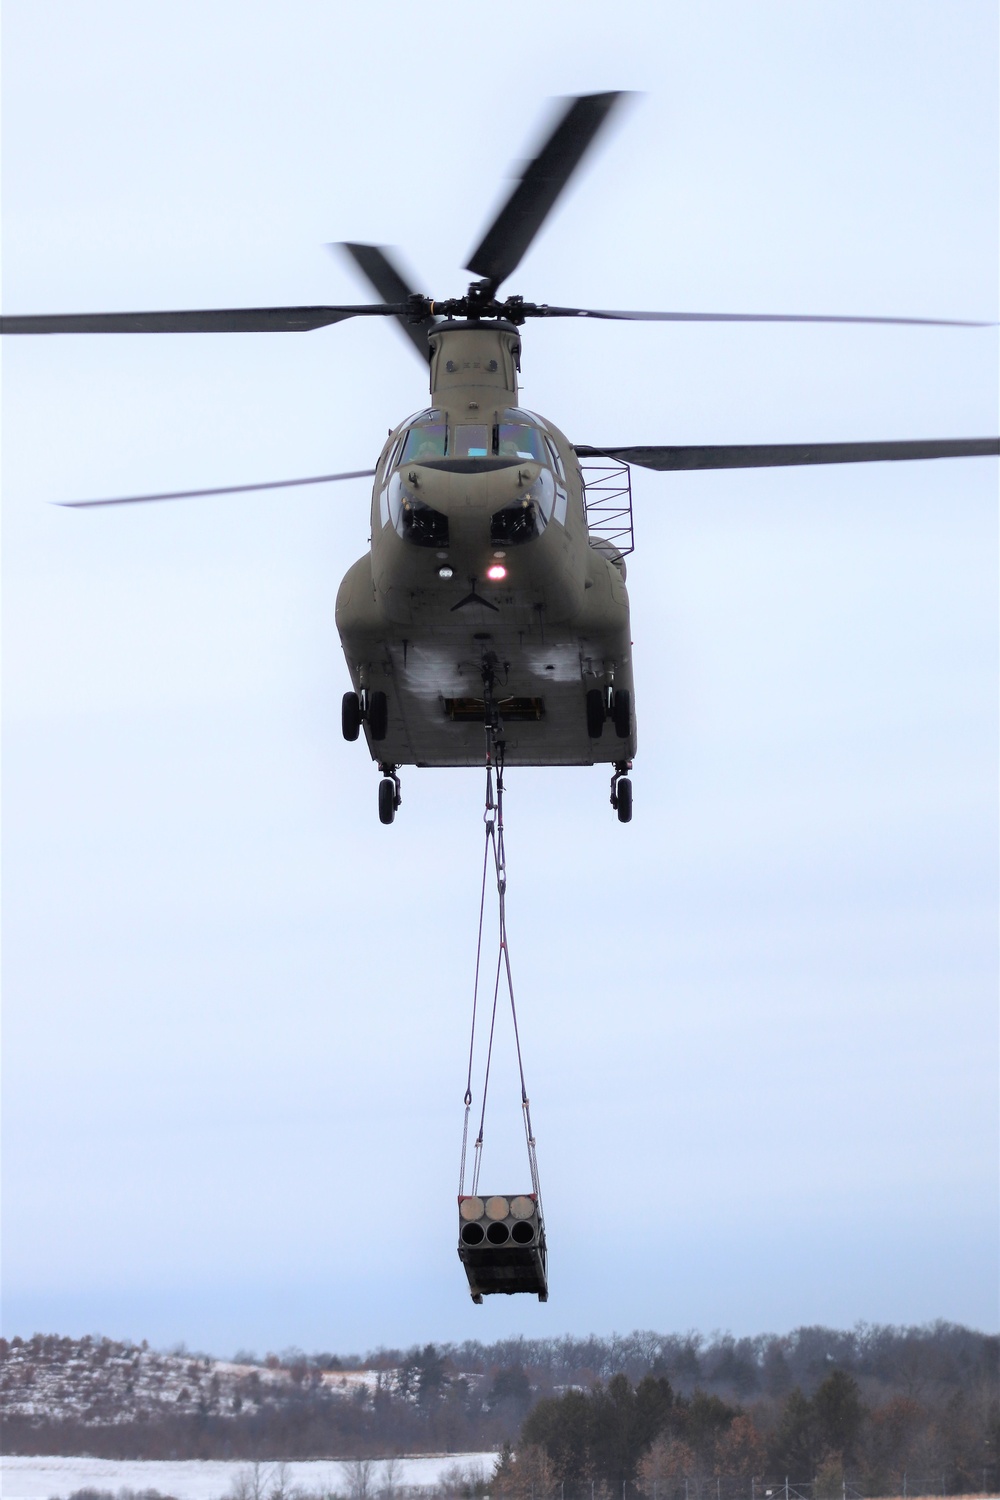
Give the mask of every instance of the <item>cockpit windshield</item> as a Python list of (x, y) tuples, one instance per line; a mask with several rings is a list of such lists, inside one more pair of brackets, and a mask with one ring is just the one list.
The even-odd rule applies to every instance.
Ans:
[(537, 428), (504, 420), (497, 426), (497, 456), (523, 459), (542, 463), (546, 461), (542, 443), (542, 436)]
[(495, 425), (462, 423), (449, 427), (443, 412), (438, 410), (425, 411), (413, 418), (397, 455), (389, 465), (445, 459), (492, 459), (522, 460), (547, 465), (553, 461), (546, 449), (544, 432), (532, 414), (518, 409), (505, 409)]
[(437, 459), (445, 457), (447, 452), (447, 426), (443, 418), (443, 413), (429, 411), (419, 423), (411, 427), (406, 437), (400, 460), (402, 462), (417, 462), (427, 459)]
[(545, 464), (547, 460), (540, 425), (532, 413), (519, 408), (508, 408), (502, 412), (497, 430), (497, 451), (500, 456), (519, 458)]

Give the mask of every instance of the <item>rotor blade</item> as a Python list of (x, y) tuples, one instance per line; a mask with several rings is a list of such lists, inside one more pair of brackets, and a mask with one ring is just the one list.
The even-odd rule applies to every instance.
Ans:
[(659, 471), (678, 471), (827, 464), (895, 460), (912, 460), (969, 456), (992, 456), (1000, 454), (1000, 437), (955, 439), (811, 444), (779, 444), (704, 446), (647, 446), (604, 448), (576, 445), (575, 450), (580, 458), (605, 457)]
[(536, 308), (528, 307), (524, 309), (525, 316), (554, 317), (571, 317), (614, 320), (677, 322), (743, 323), (882, 324), (932, 326), (991, 327), (996, 324), (983, 321), (873, 316), (716, 313), (603, 310), (541, 306)]
[[(415, 293), (386, 249), (379, 246), (342, 242), (339, 246), (352, 260), (386, 304), (405, 305)], [(428, 316), (414, 323), (405, 315), (397, 314), (397, 323), (424, 363), (429, 359), (428, 335), (437, 320)]]
[(467, 269), (489, 281), (494, 289), (507, 278), (520, 262), (553, 206), (622, 93), (616, 91), (572, 98), (540, 151), (525, 169), (518, 183), (467, 262)]
[(131, 312), (13, 316), (0, 316), (0, 334), (53, 334), (308, 331), (358, 316), (389, 315), (406, 309), (383, 305), (328, 306), (151, 312)]
[(104, 499), (72, 501), (56, 501), (52, 503), (68, 508), (82, 508), (128, 504), (189, 498), (292, 487), (333, 482), (363, 477), (372, 477), (376, 471), (368, 470), (262, 483), (210, 488), (179, 492), (170, 492)]

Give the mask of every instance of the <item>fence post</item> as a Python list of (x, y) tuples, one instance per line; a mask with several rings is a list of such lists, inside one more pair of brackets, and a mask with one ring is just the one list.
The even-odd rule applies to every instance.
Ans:
[(902, 1489), (903, 1500), (907, 1500), (907, 1473), (904, 1469)]
[(787, 1475), (786, 1475), (784, 1491), (785, 1491), (785, 1500), (789, 1500), (789, 1481)]

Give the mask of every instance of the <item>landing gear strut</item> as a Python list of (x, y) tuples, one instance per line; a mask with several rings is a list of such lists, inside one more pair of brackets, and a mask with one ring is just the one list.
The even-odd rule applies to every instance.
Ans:
[(616, 809), (619, 822), (626, 823), (631, 822), (632, 812), (632, 784), (626, 773), (631, 769), (631, 762), (621, 761), (615, 763), (614, 773), (611, 779), (611, 806)]
[(382, 777), (378, 791), (378, 807), (380, 823), (388, 825), (394, 821), (395, 813), (401, 803), (400, 781), (396, 771), (396, 766), (388, 763), (381, 763), (379, 767)]

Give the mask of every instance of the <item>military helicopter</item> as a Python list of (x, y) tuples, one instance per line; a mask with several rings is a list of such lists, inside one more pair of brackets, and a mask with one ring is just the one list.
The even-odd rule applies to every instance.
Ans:
[[(634, 321), (906, 324), (967, 327), (985, 324), (925, 318), (601, 310), (530, 303), (515, 294), (498, 301), (498, 290), (514, 271), (623, 94), (618, 91), (570, 98), (466, 264), (476, 279), (460, 298), (438, 302), (411, 289), (387, 249), (352, 242), (342, 246), (381, 299), (378, 304), (3, 317), (0, 332), (7, 334), (307, 331), (361, 316), (393, 317), (430, 369), (430, 406), (392, 428), (374, 469), (259, 484), (63, 503), (81, 507), (173, 499), (373, 477), (370, 551), (350, 568), (338, 591), (336, 617), (353, 688), (343, 697), (342, 730), (348, 741), (364, 737), (381, 774), (378, 802), (380, 822), (391, 823), (400, 804), (399, 769), (406, 765), (447, 767), (483, 764), (483, 725), (509, 765), (612, 765), (611, 802), (621, 823), (632, 818), (631, 767), (637, 744), (625, 554), (631, 549), (629, 464), (665, 471), (977, 456), (1000, 453), (998, 438), (843, 443), (713, 446), (598, 446), (575, 444), (550, 421), (518, 406), (521, 328), (529, 318), (590, 318)], [(617, 528), (600, 528), (582, 460), (602, 460), (619, 468)]]

